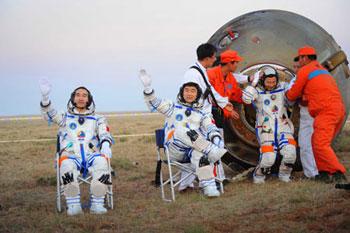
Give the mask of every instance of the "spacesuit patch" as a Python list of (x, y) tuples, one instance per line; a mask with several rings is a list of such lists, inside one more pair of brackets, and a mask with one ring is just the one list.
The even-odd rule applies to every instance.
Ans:
[(175, 118), (176, 118), (177, 121), (182, 121), (183, 120), (183, 116), (181, 114), (177, 114)]
[(75, 130), (77, 127), (77, 125), (73, 122), (69, 124), (69, 128), (73, 130)]

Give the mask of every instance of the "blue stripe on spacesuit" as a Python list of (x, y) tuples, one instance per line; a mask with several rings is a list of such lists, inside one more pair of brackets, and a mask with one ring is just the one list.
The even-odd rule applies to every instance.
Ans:
[(84, 118), (86, 119), (97, 120), (95, 117), (89, 116), (85, 116)]
[(99, 157), (103, 155), (101, 154), (95, 154), (91, 156), (88, 160), (88, 167), (92, 166), (93, 163), (96, 157)]
[(308, 75), (308, 80), (310, 80), (316, 77), (317, 76), (323, 74), (327, 74), (331, 76), (329, 77), (332, 77), (328, 71), (324, 70), (315, 70)]
[(56, 114), (57, 116), (57, 111), (54, 109), (49, 110), (47, 113), (46, 112), (48, 119), (48, 125), (51, 126), (53, 122), (53, 118)]
[[(260, 138), (258, 133), (258, 129), (259, 128), (255, 127), (255, 132), (259, 145), (261, 144)], [(252, 107), (253, 105), (254, 110), (257, 110), (255, 103), (256, 102), (252, 102)], [(258, 120), (257, 114), (256, 117), (256, 122), (260, 122)]]
[(186, 150), (185, 155), (183, 158), (184, 159), (180, 162), (185, 163), (190, 163), (191, 161), (192, 154), (193, 150), (193, 148), (190, 148)]
[(64, 141), (68, 135), (68, 133), (64, 133), (63, 137), (62, 137), (61, 141)]
[(77, 196), (73, 197), (66, 197), (66, 200), (67, 204), (80, 204), (80, 192)]
[(278, 146), (280, 149), (284, 147), (284, 146), (288, 144), (288, 141), (280, 141), (279, 145)]
[(51, 115), (50, 117), (49, 113), (47, 113), (48, 119), (48, 126), (51, 126), (53, 121)]
[(213, 125), (209, 125), (207, 129), (207, 134), (211, 134), (213, 131), (216, 132), (220, 133), (218, 129), (217, 131), (217, 127)]
[(258, 132), (258, 128), (256, 126), (255, 131), (255, 132), (259, 145), (261, 144), (260, 139)]
[(161, 103), (161, 100), (157, 98), (156, 99), (152, 101), (148, 101), (149, 105), (152, 107), (151, 112), (155, 112)]
[(174, 105), (174, 107), (180, 109), (184, 109), (185, 108), (198, 113), (202, 115), (202, 116), (206, 115), (204, 113), (198, 110), (191, 107), (184, 106), (180, 105)]
[(289, 139), (285, 137), (285, 134), (281, 134), (281, 138), (279, 142), (278, 146), (280, 149), (284, 147), (285, 145), (289, 143), (288, 140)]
[(66, 114), (66, 117), (74, 119), (75, 118), (84, 117), (82, 118), (93, 120), (97, 120), (96, 117), (90, 116), (78, 116), (74, 115)]
[(275, 125), (274, 140), (274, 145), (275, 151), (277, 149), (278, 143), (277, 137), (278, 131), (278, 122), (276, 117), (275, 120)]
[(182, 142), (182, 141), (175, 138), (173, 138), (173, 145), (177, 147), (179, 151), (183, 152), (187, 152), (186, 151), (189, 147)]
[(250, 93), (243, 90), (243, 93), (246, 95), (251, 99), (253, 99), (253, 95)]
[(86, 178), (87, 172), (88, 170), (86, 164), (87, 166), (85, 158), (85, 153), (83, 144), (80, 144), (80, 150), (82, 158), (82, 163), (81, 161), (83, 172), (83, 178)]
[(272, 94), (284, 91), (285, 90), (283, 87), (282, 89), (278, 89), (270, 91), (268, 93), (265, 91), (259, 92), (259, 94)]
[(78, 170), (82, 169), (81, 168), (81, 164), (79, 160), (75, 157), (71, 156), (68, 156), (68, 159), (74, 160), (73, 161), (76, 165)]
[(167, 112), (165, 113), (167, 117), (168, 116), (169, 117), (173, 114), (174, 110), (174, 104), (172, 104), (171, 107), (169, 107)]

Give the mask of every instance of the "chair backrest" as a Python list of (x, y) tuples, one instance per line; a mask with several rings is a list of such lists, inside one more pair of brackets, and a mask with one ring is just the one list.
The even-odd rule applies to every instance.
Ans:
[(164, 129), (157, 129), (156, 131), (155, 129), (156, 143), (157, 147), (162, 148), (164, 148), (164, 141), (165, 133)]

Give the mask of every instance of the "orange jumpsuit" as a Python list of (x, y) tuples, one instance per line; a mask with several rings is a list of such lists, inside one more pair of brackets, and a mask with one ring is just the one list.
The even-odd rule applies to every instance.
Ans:
[(340, 93), (335, 80), (327, 70), (316, 61), (313, 61), (299, 69), (296, 80), (294, 84), (289, 91), (287, 91), (286, 96), (289, 100), (293, 101), (301, 96), (303, 101), (307, 103), (310, 115), (314, 118), (314, 122), (313, 126), (314, 130), (312, 137), (312, 147), (317, 167), (319, 171), (324, 171), (330, 174), (337, 172), (345, 173), (345, 168), (338, 160), (335, 153), (331, 147), (331, 143), (335, 136), (341, 128), (343, 122), (345, 118), (345, 107)]
[[(222, 71), (221, 66), (218, 66), (211, 69), (207, 70), (208, 77), (211, 84), (214, 88), (220, 95), (224, 97), (228, 97), (230, 101), (236, 102), (239, 103), (243, 103), (242, 98), (242, 91), (239, 86), (235, 78), (232, 74), (233, 73), (228, 73), (226, 77), (224, 77)], [(224, 115), (227, 119), (231, 116), (230, 112), (224, 109)]]

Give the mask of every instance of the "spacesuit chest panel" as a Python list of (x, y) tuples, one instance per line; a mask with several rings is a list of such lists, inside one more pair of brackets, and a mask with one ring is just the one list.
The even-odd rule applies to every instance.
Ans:
[(175, 105), (174, 111), (171, 117), (167, 119), (167, 120), (166, 124), (168, 129), (182, 127), (190, 129), (198, 129), (200, 126), (201, 119), (202, 117), (202, 113), (197, 110), (184, 106), (179, 105)]
[(86, 152), (92, 150), (89, 148), (89, 144), (91, 141), (95, 147), (96, 145), (97, 140), (96, 135), (96, 118), (92, 116), (85, 116), (81, 117), (74, 115), (67, 115), (66, 122), (66, 140), (72, 142), (75, 153), (81, 153), (81, 145), (83, 145), (83, 147)]
[(270, 92), (271, 91), (265, 91), (261, 89), (257, 89), (259, 94), (256, 103), (258, 124), (262, 124), (262, 123), (267, 121), (267, 119), (272, 120), (276, 118), (278, 119), (282, 116), (285, 111), (284, 100), (284, 89), (282, 88), (276, 88), (276, 89)]

